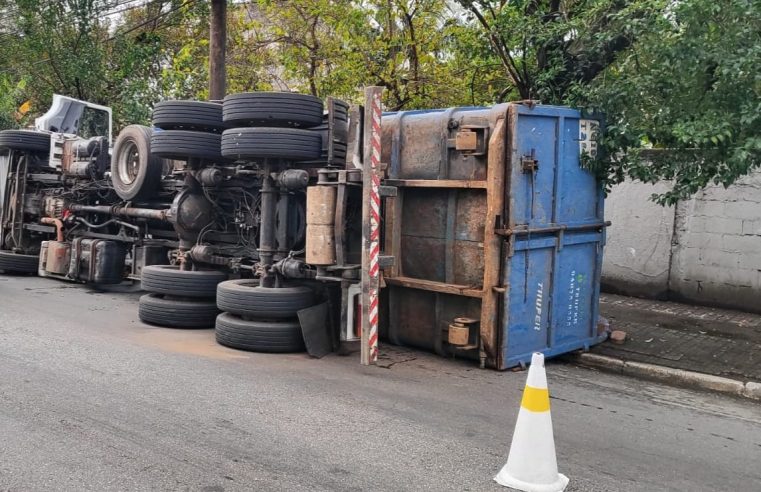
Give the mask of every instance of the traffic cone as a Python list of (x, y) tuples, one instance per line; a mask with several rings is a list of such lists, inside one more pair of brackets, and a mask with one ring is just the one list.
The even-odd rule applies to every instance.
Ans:
[(550, 408), (549, 395), (544, 364), (544, 356), (540, 353), (533, 353), (531, 362), (511, 445), (507, 462), (494, 479), (500, 485), (527, 492), (562, 492), (568, 484), (569, 478), (558, 473)]

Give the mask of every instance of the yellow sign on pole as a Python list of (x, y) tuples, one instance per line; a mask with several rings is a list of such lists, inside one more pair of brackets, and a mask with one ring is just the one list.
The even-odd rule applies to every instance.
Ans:
[(22, 116), (26, 115), (26, 113), (28, 113), (31, 108), (31, 102), (32, 101), (28, 100), (21, 104), (18, 109), (18, 113)]

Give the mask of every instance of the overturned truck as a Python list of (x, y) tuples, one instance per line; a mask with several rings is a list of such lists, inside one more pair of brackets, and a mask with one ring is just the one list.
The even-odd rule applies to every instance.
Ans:
[(147, 147), (139, 156), (135, 145), (149, 141), (151, 130), (144, 127), (127, 127), (113, 146), (115, 154), (112, 160), (111, 112), (108, 108), (56, 95), (51, 109), (36, 121), (34, 130), (7, 130), (0, 133), (0, 148), (5, 152), (0, 161), (0, 270), (34, 274), (102, 284), (120, 283), (127, 276), (136, 276), (140, 272), (127, 272), (124, 265), (135, 266), (136, 262), (125, 262), (128, 256), (142, 255), (152, 236), (172, 239), (172, 228), (152, 219), (158, 216), (162, 203), (172, 198), (172, 190), (159, 191), (157, 179), (150, 184), (133, 182), (126, 190), (113, 185), (130, 169), (135, 169), (142, 158), (158, 179), (162, 163), (152, 156)]
[[(0, 194), (0, 269), (105, 285), (130, 280), (141, 280), (140, 319), (151, 324), (183, 328), (215, 327), (218, 342), (239, 349), (272, 352), (302, 351), (321, 355), (345, 343), (375, 344), (378, 330), (386, 340), (480, 361), (481, 365), (502, 369), (527, 362), (536, 350), (552, 355), (589, 346), (599, 340), (596, 320), (604, 229), (602, 191), (592, 174), (582, 167), (582, 153), (594, 154), (596, 121), (583, 119), (576, 110), (524, 104), (505, 104), (492, 107), (374, 114), (331, 97), (324, 101), (306, 94), (268, 93), (229, 94), (222, 102), (166, 101), (155, 104), (152, 128), (130, 125), (111, 144), (109, 109), (58, 96), (50, 112), (38, 120), (35, 131), (0, 131)], [(378, 352), (363, 350), (370, 362)]]

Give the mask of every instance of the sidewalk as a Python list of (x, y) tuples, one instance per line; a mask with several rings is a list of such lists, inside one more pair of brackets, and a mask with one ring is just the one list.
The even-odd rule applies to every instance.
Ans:
[(612, 330), (621, 330), (627, 333), (626, 341), (621, 345), (606, 341), (594, 347), (580, 358), (582, 362), (625, 373), (628, 366), (630, 374), (636, 372), (667, 382), (697, 386), (761, 399), (761, 315), (669, 302), (640, 299), (602, 293), (600, 301), (600, 314), (609, 320)]

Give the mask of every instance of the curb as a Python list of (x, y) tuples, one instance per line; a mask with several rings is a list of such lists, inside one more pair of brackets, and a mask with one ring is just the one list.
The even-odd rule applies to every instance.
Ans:
[(612, 357), (589, 353), (580, 353), (573, 358), (578, 365), (597, 368), (604, 371), (633, 377), (651, 380), (674, 386), (693, 388), (731, 395), (749, 399), (761, 401), (761, 383), (753, 382), (744, 382), (739, 380), (651, 364), (627, 361)]

